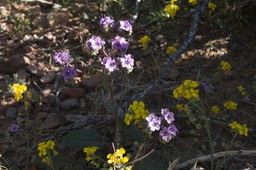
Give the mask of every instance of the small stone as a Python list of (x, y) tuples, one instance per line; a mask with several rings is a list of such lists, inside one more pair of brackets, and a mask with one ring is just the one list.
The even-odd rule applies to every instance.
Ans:
[(23, 58), (23, 57), (16, 56), (8, 58), (6, 61), (0, 61), (0, 73), (3, 74), (11, 74), (17, 72), (17, 71), (25, 66), (25, 62)]
[(83, 75), (82, 78), (82, 84), (86, 87), (91, 88), (95, 87), (94, 88), (98, 86), (100, 82), (100, 81), (99, 77), (95, 76), (91, 77), (86, 76), (88, 75)]
[(63, 123), (63, 118), (59, 115), (55, 113), (50, 113), (52, 114), (48, 115), (43, 124), (46, 129), (50, 129), (58, 127)]
[(51, 94), (53, 90), (52, 87), (45, 87), (45, 88), (41, 90), (43, 91), (41, 91), (43, 95), (43, 96), (47, 96)]
[(49, 95), (48, 95), (45, 97), (48, 104), (51, 105), (55, 103), (55, 95), (51, 94)]
[(44, 112), (39, 112), (37, 115), (37, 120), (41, 120), (45, 119), (48, 115), (50, 113)]
[(62, 101), (60, 105), (63, 110), (69, 110), (77, 108), (80, 106), (80, 103), (78, 99), (68, 99), (63, 101)]
[(17, 113), (17, 109), (12, 107), (10, 108), (8, 108), (6, 112), (6, 117), (12, 119), (16, 119), (18, 117)]
[(80, 98), (85, 97), (85, 90), (82, 88), (78, 88), (73, 87), (69, 88), (64, 88), (62, 91), (63, 94), (74, 98)]
[(29, 65), (25, 67), (25, 70), (30, 74), (37, 75), (38, 72), (35, 66)]
[(55, 78), (55, 73), (51, 72), (52, 73), (49, 73), (45, 75), (43, 75), (40, 79), (40, 81), (44, 84), (51, 83)]

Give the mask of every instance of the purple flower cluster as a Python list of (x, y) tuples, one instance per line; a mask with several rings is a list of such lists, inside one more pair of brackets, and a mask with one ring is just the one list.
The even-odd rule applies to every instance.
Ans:
[[(113, 40), (112, 39), (111, 46), (112, 48), (107, 49), (111, 45), (107, 45), (106, 42), (110, 42), (102, 39), (101, 37), (97, 36), (93, 36), (88, 40), (87, 40), (86, 44), (92, 55), (96, 55), (100, 53), (103, 57), (102, 61), (101, 63), (108, 72), (112, 72), (116, 70), (119, 70), (120, 67), (126, 69), (128, 73), (132, 71), (134, 66), (134, 60), (131, 54), (125, 54), (129, 46), (129, 42), (127, 41), (125, 37), (117, 35), (116, 35)], [(127, 20), (123, 20), (119, 21), (119, 24), (115, 24), (115, 23), (114, 19), (110, 16), (103, 16), (100, 20), (100, 25), (105, 29), (103, 30), (108, 31), (109, 28), (113, 28), (117, 26), (119, 31), (131, 32), (132, 31), (132, 27), (131, 23)]]
[(69, 65), (65, 65), (63, 68), (61, 75), (63, 76), (64, 80), (71, 79), (77, 75), (77, 71), (75, 67)]
[(71, 63), (71, 61), (69, 53), (64, 51), (65, 52), (59, 52), (54, 56), (53, 57), (54, 61), (59, 64), (64, 65), (61, 75), (63, 76), (64, 80), (71, 79), (77, 75), (77, 71), (75, 67), (71, 66), (70, 61)]
[(101, 18), (100, 21), (100, 25), (102, 25), (102, 27), (106, 30), (104, 31), (108, 31), (109, 28), (113, 28), (114, 26), (114, 19), (112, 17), (108, 16), (105, 16)]
[(8, 128), (8, 130), (7, 131), (11, 133), (18, 132), (22, 131), (21, 130), (19, 125), (17, 124), (11, 124)]
[(129, 32), (131, 35), (132, 31), (132, 27), (131, 23), (127, 20), (120, 20), (119, 23), (120, 26), (119, 29), (122, 30)]
[(87, 46), (92, 50), (92, 54), (96, 55), (97, 53), (98, 55), (99, 50), (102, 49), (105, 44), (105, 41), (98, 36), (92, 36), (87, 42)]
[[(149, 129), (153, 132), (153, 131), (157, 131), (160, 130), (160, 136), (163, 142), (169, 142), (175, 135), (176, 137), (177, 132), (177, 128), (176, 127), (173, 123), (175, 119), (174, 117), (174, 113), (169, 111), (170, 110), (166, 108), (162, 108), (161, 110), (161, 114), (162, 115), (158, 116), (154, 113), (152, 113), (147, 117), (146, 118), (148, 125)], [(164, 120), (167, 122), (167, 126), (164, 126), (162, 120)]]
[(112, 48), (116, 49), (117, 50), (124, 51), (128, 49), (129, 44), (124, 37), (116, 36), (113, 42), (112, 43)]
[(68, 52), (62, 51), (64, 52), (58, 52), (53, 58), (56, 63), (58, 63), (62, 65), (66, 64), (70, 62), (70, 56)]

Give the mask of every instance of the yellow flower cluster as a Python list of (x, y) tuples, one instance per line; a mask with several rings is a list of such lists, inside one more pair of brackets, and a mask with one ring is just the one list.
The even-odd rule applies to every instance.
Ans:
[(176, 0), (171, 0), (169, 4), (166, 5), (164, 11), (172, 17), (173, 20), (176, 14), (179, 9), (179, 6), (174, 3), (178, 1)]
[(23, 100), (23, 95), (22, 94), (27, 90), (27, 86), (26, 85), (16, 84), (18, 83), (14, 84), (11, 86), (11, 90), (12, 89), (14, 93), (14, 98), (16, 102), (17, 100), (17, 102), (21, 100), (22, 98)]
[(188, 2), (192, 5), (196, 5), (198, 3), (197, 0), (188, 0)]
[(190, 114), (190, 110), (188, 105), (186, 104), (182, 105), (184, 104), (176, 104), (176, 107), (179, 112), (183, 112), (182, 111), (186, 114)]
[(140, 44), (141, 43), (143, 50), (147, 49), (149, 41), (151, 40), (149, 36), (145, 35), (143, 37), (139, 39)]
[(218, 106), (212, 106), (211, 109), (212, 112), (215, 113), (219, 113), (220, 109)]
[(238, 105), (236, 102), (232, 101), (228, 101), (224, 103), (224, 107), (230, 110), (236, 110)]
[(217, 5), (211, 2), (208, 3), (208, 8), (212, 11), (214, 11), (217, 7)]
[[(126, 151), (124, 148), (119, 148), (121, 149), (117, 149), (115, 153), (111, 154), (109, 154), (107, 155), (108, 161), (106, 161), (110, 164), (116, 165), (118, 167), (116, 168), (120, 168), (122, 167), (123, 169), (125, 162), (126, 164), (129, 160), (129, 157), (128, 156), (124, 156), (124, 155)], [(125, 166), (125, 170), (131, 170), (132, 168), (131, 166), (127, 166), (126, 168)]]
[(94, 146), (93, 146), (91, 147), (85, 147), (83, 150), (83, 151), (86, 155), (86, 156), (85, 160), (88, 161), (92, 160), (91, 159), (91, 156), (93, 156), (97, 150), (99, 148)]
[(243, 96), (247, 95), (246, 94), (245, 89), (242, 85), (238, 86), (237, 88), (242, 95)]
[(221, 69), (225, 72), (226, 72), (230, 71), (231, 67), (230, 63), (226, 62), (227, 61), (223, 61), (220, 63)]
[(176, 98), (184, 97), (182, 98), (189, 99), (197, 99), (195, 100), (199, 99), (199, 91), (200, 90), (196, 89), (199, 85), (199, 83), (195, 81), (191, 80), (185, 80), (180, 86), (175, 89), (174, 88), (173, 95)]
[(176, 50), (177, 49), (173, 46), (168, 46), (167, 51), (166, 49), (166, 54), (170, 54), (169, 55), (175, 52)]
[(54, 149), (55, 145), (54, 141), (50, 140), (46, 141), (48, 142), (43, 142), (39, 143), (38, 148), (37, 148), (39, 152), (39, 156), (42, 157), (42, 162), (48, 164), (46, 165), (51, 165), (52, 163), (51, 158), (48, 156), (50, 155), (49, 151), (52, 150), (54, 155), (58, 155), (57, 151)]
[(229, 125), (231, 128), (232, 129), (239, 133), (241, 135), (248, 136), (248, 129), (246, 124), (242, 125), (238, 123), (235, 121), (229, 124)]
[(139, 122), (141, 119), (145, 119), (149, 114), (149, 111), (145, 109), (145, 105), (143, 101), (135, 101), (129, 106), (128, 110), (133, 113), (132, 114), (126, 113), (124, 121), (126, 125), (130, 125), (130, 124), (133, 119), (135, 124)]

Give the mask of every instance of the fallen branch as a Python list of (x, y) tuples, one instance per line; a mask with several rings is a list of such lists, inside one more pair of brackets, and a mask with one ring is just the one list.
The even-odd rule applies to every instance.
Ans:
[(192, 159), (176, 165), (173, 167), (171, 167), (169, 166), (168, 170), (179, 169), (195, 164), (197, 162), (203, 162), (212, 159), (221, 158), (219, 157), (236, 156), (250, 156), (255, 155), (256, 157), (256, 150), (235, 150), (233, 151), (224, 151), (215, 153)]
[(170, 56), (168, 61), (164, 68), (162, 69), (160, 74), (158, 78), (147, 88), (143, 91), (139, 93), (136, 94), (122, 104), (118, 111), (118, 117), (122, 118), (129, 105), (135, 100), (139, 100), (150, 94), (156, 90), (162, 83), (164, 79), (165, 79), (172, 68), (173, 65), (175, 60), (181, 56), (181, 54), (185, 52), (192, 43), (195, 37), (199, 20), (201, 15), (205, 9), (207, 5), (208, 0), (204, 0), (202, 4), (199, 6), (194, 15), (193, 20), (190, 27), (187, 39), (181, 44), (180, 48), (176, 51)]

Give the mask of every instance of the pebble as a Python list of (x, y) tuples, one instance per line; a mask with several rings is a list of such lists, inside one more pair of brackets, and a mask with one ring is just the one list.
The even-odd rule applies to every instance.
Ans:
[(11, 107), (7, 109), (6, 114), (5, 114), (7, 118), (14, 119), (16, 119), (18, 117), (17, 113), (17, 109), (12, 107)]
[(25, 68), (26, 71), (30, 74), (37, 75), (38, 72), (35, 66), (29, 65), (28, 64)]
[(51, 72), (52, 73), (49, 73), (45, 75), (43, 75), (40, 79), (41, 83), (45, 84), (50, 83), (55, 79), (55, 73)]
[(43, 124), (46, 129), (50, 129), (58, 127), (62, 124), (63, 120), (63, 118), (59, 115), (55, 113), (50, 113), (45, 120)]
[(76, 87), (78, 88), (74, 87), (69, 87), (71, 88), (64, 88), (62, 91), (63, 94), (69, 96), (73, 98), (80, 98), (85, 97), (85, 90), (82, 88)]
[(64, 110), (69, 110), (77, 108), (80, 106), (80, 103), (78, 99), (69, 99), (62, 101), (60, 104), (61, 108)]

